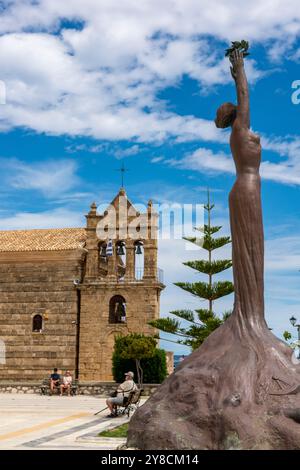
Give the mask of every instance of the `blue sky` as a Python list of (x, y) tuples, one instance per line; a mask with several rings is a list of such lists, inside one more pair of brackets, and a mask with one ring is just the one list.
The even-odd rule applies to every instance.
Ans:
[[(299, 235), (300, 141), (299, 128), (300, 106), (292, 103), (292, 82), (300, 78), (300, 12), (296, 1), (253, 1), (247, 8), (247, 14), (241, 14), (240, 2), (233, 0), (224, 1), (168, 0), (123, 1), (71, 0), (63, 2), (57, 0), (29, 1), (1, 2), (0, 31), (0, 78), (6, 86), (6, 104), (0, 105), (0, 131), (2, 182), (0, 192), (0, 229), (76, 226), (84, 225), (84, 216), (93, 200), (99, 203), (112, 200), (120, 185), (120, 176), (117, 170), (123, 161), (128, 169), (125, 181), (128, 195), (135, 203), (144, 203), (151, 198), (156, 202), (205, 203), (205, 188), (209, 185), (215, 205), (214, 220), (222, 225), (224, 234), (229, 232), (227, 198), (235, 178), (228, 143), (228, 132), (216, 130), (213, 121), (217, 107), (224, 101), (235, 101), (234, 89), (224, 51), (230, 40), (249, 39), (252, 51), (246, 63), (251, 95), (251, 126), (262, 138), (263, 151), (261, 172), (266, 244), (266, 314), (269, 325), (278, 336), (286, 329), (291, 331), (288, 320), (292, 313), (300, 318), (300, 246)], [(187, 252), (183, 241), (160, 241), (160, 259), (167, 286), (161, 301), (161, 315), (175, 308), (200, 306), (197, 301), (171, 284), (177, 281), (198, 279), (195, 273), (181, 264), (183, 260), (203, 257), (203, 252)], [(232, 307), (233, 295), (215, 304), (218, 313)], [(217, 257), (230, 256), (229, 247), (218, 253)], [(229, 270), (219, 277), (225, 279), (232, 278)], [(161, 342), (168, 349), (175, 349), (171, 343)], [(175, 348), (177, 352), (188, 352), (183, 348)]]

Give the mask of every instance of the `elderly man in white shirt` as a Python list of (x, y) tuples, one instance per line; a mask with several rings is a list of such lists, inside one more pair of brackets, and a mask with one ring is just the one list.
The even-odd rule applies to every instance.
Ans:
[(138, 389), (134, 381), (134, 373), (131, 371), (125, 373), (125, 381), (118, 386), (115, 397), (111, 397), (106, 400), (106, 403), (110, 411), (109, 417), (115, 417), (116, 415), (117, 406), (122, 406), (124, 402), (124, 398), (129, 397), (130, 393)]

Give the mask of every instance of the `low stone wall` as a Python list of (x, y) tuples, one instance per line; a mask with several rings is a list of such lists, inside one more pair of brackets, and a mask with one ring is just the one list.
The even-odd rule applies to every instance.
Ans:
[(33, 383), (21, 383), (17, 384), (9, 383), (1, 383), (0, 386), (0, 393), (18, 393), (22, 394), (29, 393), (40, 393), (40, 382), (39, 384)]
[[(83, 383), (78, 383), (77, 394), (82, 395), (91, 395), (95, 396), (106, 397), (110, 395), (116, 389), (117, 385), (115, 382), (87, 382)], [(30, 394), (40, 394), (40, 389), (41, 383), (26, 382), (22, 383), (0, 382), (0, 393), (7, 393)], [(158, 384), (143, 384), (143, 391), (144, 389), (143, 395), (148, 396), (154, 392), (158, 386)]]

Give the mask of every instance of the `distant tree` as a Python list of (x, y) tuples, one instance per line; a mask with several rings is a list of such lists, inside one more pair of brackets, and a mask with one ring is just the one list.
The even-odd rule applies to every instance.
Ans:
[(300, 360), (300, 341), (299, 339), (295, 340), (292, 340), (293, 337), (291, 333), (287, 331), (284, 331), (282, 335), (287, 344), (291, 347), (291, 350), (294, 350), (294, 353), (293, 353), (298, 360)]
[(130, 334), (124, 337), (118, 337), (116, 340), (119, 355), (121, 359), (131, 359), (135, 361), (139, 387), (141, 388), (143, 383), (143, 370), (141, 366), (141, 360), (150, 358), (154, 357), (157, 345), (157, 339), (152, 336), (146, 336), (142, 334), (135, 334)]
[(204, 299), (208, 301), (208, 308), (202, 308), (194, 311), (186, 309), (171, 311), (171, 314), (187, 322), (188, 326), (183, 326), (180, 320), (171, 317), (161, 318), (149, 322), (150, 325), (164, 332), (172, 334), (177, 337), (175, 343), (186, 345), (192, 348), (193, 350), (200, 346), (207, 337), (227, 319), (231, 312), (225, 312), (220, 319), (213, 311), (213, 302), (218, 299), (232, 293), (234, 289), (232, 281), (225, 281), (213, 282), (213, 276), (224, 271), (232, 266), (232, 262), (230, 259), (216, 260), (211, 259), (213, 251), (226, 245), (232, 242), (229, 236), (214, 238), (213, 236), (223, 227), (211, 225), (211, 212), (214, 207), (210, 202), (209, 191), (208, 194), (208, 200), (204, 208), (207, 214), (207, 224), (202, 228), (194, 229), (203, 233), (202, 237), (184, 237), (184, 239), (196, 245), (200, 246), (208, 252), (208, 259), (183, 262), (183, 264), (195, 270), (208, 276), (208, 282), (196, 282), (192, 283), (178, 282), (175, 285), (197, 297)]
[(283, 336), (283, 337), (287, 343), (289, 341), (292, 339), (292, 336), (290, 332), (286, 331), (284, 331)]

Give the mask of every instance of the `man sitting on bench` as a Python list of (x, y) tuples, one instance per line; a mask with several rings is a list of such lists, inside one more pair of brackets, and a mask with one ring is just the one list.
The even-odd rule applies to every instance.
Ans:
[(121, 406), (124, 405), (124, 398), (128, 398), (131, 392), (132, 392), (138, 389), (133, 379), (135, 374), (131, 371), (125, 373), (125, 381), (119, 385), (116, 392), (116, 396), (108, 398), (106, 401), (106, 403), (111, 413), (106, 417), (117, 417), (117, 406)]
[(58, 389), (60, 384), (60, 376), (58, 373), (58, 369), (56, 368), (54, 368), (53, 372), (50, 376), (50, 394), (52, 395), (55, 389)]
[(62, 378), (62, 382), (60, 386), (61, 394), (62, 397), (64, 391), (67, 391), (68, 396), (72, 395), (71, 394), (72, 378), (71, 372), (68, 369), (65, 374)]

